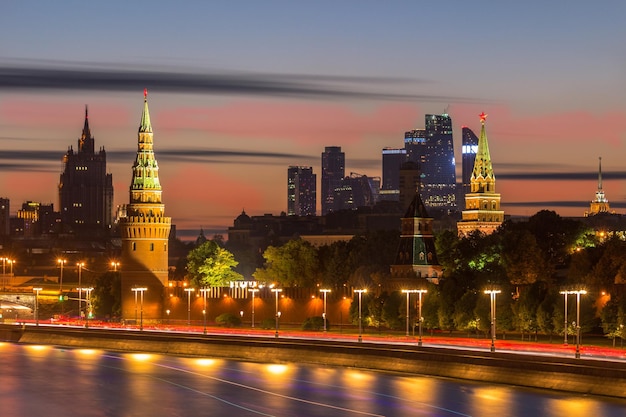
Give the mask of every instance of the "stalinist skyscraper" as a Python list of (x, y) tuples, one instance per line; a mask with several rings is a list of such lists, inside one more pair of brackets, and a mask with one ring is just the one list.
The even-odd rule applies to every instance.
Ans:
[[(121, 269), (122, 273), (122, 317), (127, 320), (136, 318), (137, 311), (136, 296), (143, 296), (143, 319), (156, 320), (163, 318), (164, 287), (168, 284), (168, 240), (172, 218), (164, 216), (164, 205), (162, 201), (162, 190), (159, 179), (159, 170), (153, 149), (153, 134), (147, 100), (147, 91), (144, 91), (144, 106), (138, 133), (138, 147), (130, 188), (130, 201), (126, 208), (126, 217), (121, 219), (120, 224), (122, 247)], [(137, 291), (141, 288), (146, 290)]]

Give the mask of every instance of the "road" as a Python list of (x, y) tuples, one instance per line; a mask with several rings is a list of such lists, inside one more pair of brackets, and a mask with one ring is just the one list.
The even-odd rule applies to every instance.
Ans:
[(626, 400), (592, 397), (428, 377), (396, 375), (348, 369), (239, 362), (210, 358), (186, 358), (137, 353), (112, 353), (98, 350), (58, 348), (0, 343), (0, 403), (3, 415), (14, 417), (119, 416), (285, 416), (292, 417), (325, 416), (427, 416), (450, 417), (454, 416), (499, 417), (573, 417), (582, 416), (623, 417), (626, 413)]

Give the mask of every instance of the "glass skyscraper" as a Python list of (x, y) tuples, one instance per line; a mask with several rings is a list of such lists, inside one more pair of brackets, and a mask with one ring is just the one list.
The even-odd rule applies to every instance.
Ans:
[(470, 128), (464, 126), (462, 129), (462, 186), (463, 196), (471, 192), (471, 184), (470, 184), (478, 147), (478, 138)]
[(321, 167), (322, 171), (321, 190), (321, 202), (322, 216), (333, 210), (334, 202), (335, 188), (339, 187), (345, 175), (345, 153), (341, 151), (341, 147), (335, 146), (328, 146), (321, 155)]
[(451, 119), (448, 114), (434, 115), (426, 114), (425, 119), (425, 128), (412, 130), (405, 133), (405, 147), (409, 161), (417, 163), (421, 173), (420, 178), (420, 192), (423, 202), (427, 208), (431, 208), (448, 211), (453, 211), (457, 209), (456, 194), (456, 179), (454, 150)]
[(287, 197), (288, 201), (287, 214), (300, 216), (315, 215), (316, 211), (316, 176), (313, 172), (313, 168), (304, 166), (289, 166), (288, 171)]

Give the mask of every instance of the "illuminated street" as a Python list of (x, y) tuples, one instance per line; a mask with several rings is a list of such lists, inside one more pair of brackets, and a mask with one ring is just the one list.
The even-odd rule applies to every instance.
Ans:
[(44, 415), (51, 417), (71, 415), (86, 416), (187, 416), (191, 415), (234, 416), (537, 416), (547, 417), (600, 416), (606, 417), (623, 416), (626, 409), (626, 400), (619, 400), (440, 379), (428, 377), (392, 375), (351, 369), (318, 368), (281, 364), (262, 364), (228, 361), (219, 359), (183, 358), (137, 353), (110, 353), (98, 350), (68, 349), (0, 343), (0, 367), (2, 374), (0, 393), (3, 414), (15, 417)]

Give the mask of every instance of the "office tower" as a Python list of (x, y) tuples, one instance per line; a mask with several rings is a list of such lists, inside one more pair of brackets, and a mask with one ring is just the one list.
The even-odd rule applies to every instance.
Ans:
[(87, 107), (85, 109), (85, 117), (83, 130), (81, 136), (78, 140), (78, 148), (76, 152), (70, 147), (63, 158), (63, 172), (60, 176), (59, 189), (59, 205), (62, 227), (65, 232), (88, 234), (102, 234), (110, 229), (112, 222), (112, 210), (113, 194), (112, 175), (106, 173), (106, 153), (103, 147), (96, 153), (94, 139), (91, 135), (89, 124)]
[(495, 182), (495, 176), (490, 155), (485, 127), (486, 114), (482, 113), (480, 116), (481, 124), (481, 131), (473, 170), (470, 182), (471, 186), (470, 193), (465, 195), (465, 210), (462, 211), (462, 220), (456, 224), (460, 236), (467, 236), (473, 231), (477, 230), (485, 234), (491, 234), (501, 225), (504, 219), (504, 213), (500, 208), (500, 194), (496, 193)]
[(350, 175), (342, 179), (339, 184), (335, 187), (334, 192), (333, 205), (330, 211), (353, 210), (363, 207), (370, 207), (375, 205), (378, 200), (378, 196), (380, 187), (380, 177), (370, 177), (352, 172)]
[(422, 180), (422, 198), (427, 208), (442, 209), (446, 211), (453, 211), (457, 209), (456, 196), (456, 178), (452, 126), (452, 121), (448, 114), (440, 115), (426, 115), (425, 121), (427, 157), (425, 163), (421, 166)]
[(443, 268), (438, 262), (433, 231), (433, 219), (427, 214), (427, 210), (420, 197), (419, 193), (415, 191), (412, 199), (401, 222), (400, 240), (395, 260), (390, 269), (393, 282), (398, 289), (415, 288), (415, 286), (428, 282), (438, 284), (443, 272)]
[(463, 196), (471, 191), (471, 187), (470, 182), (476, 156), (478, 145), (478, 138), (470, 128), (464, 126), (462, 129), (462, 188)]
[(335, 190), (340, 184), (345, 175), (345, 154), (341, 151), (341, 147), (335, 146), (325, 147), (325, 151), (321, 155), (322, 178), (321, 183), (321, 201), (322, 215), (326, 215), (328, 212), (333, 210)]
[(406, 132), (404, 142), (408, 160), (417, 163), (421, 173), (421, 198), (427, 208), (446, 212), (457, 210), (456, 195), (456, 180), (455, 163), (452, 130), (452, 122), (449, 114), (435, 115), (426, 114), (425, 119), (425, 129), (416, 129)]
[(7, 198), (0, 198), (0, 236), (9, 236), (10, 232), (10, 200)]
[(585, 217), (586, 217), (602, 213), (609, 214), (615, 214), (615, 212), (610, 209), (609, 201), (606, 197), (602, 187), (602, 180), (601, 157), (599, 157), (598, 178), (598, 188), (595, 194), (595, 199), (591, 201), (590, 206), (590, 210), (584, 213)]
[(288, 175), (287, 194), (288, 204), (287, 215), (307, 216), (310, 215), (314, 216), (316, 212), (316, 176), (313, 172), (312, 167), (298, 166), (290, 166), (288, 169)]
[(144, 106), (138, 133), (138, 148), (135, 161), (132, 168), (132, 178), (130, 188), (130, 201), (126, 208), (126, 217), (120, 218), (120, 228), (122, 243), (121, 273), (122, 289), (122, 315), (124, 319), (136, 318), (136, 300), (138, 288), (144, 289), (142, 293), (144, 317), (149, 320), (161, 319), (163, 315), (164, 301), (164, 290), (168, 280), (168, 241), (171, 225), (171, 218), (164, 215), (165, 206), (162, 201), (162, 189), (159, 179), (159, 169), (153, 148), (153, 134), (147, 100), (147, 91), (144, 91)]
[(401, 165), (407, 161), (407, 153), (406, 149), (383, 148), (382, 153), (382, 182), (380, 192), (380, 199), (387, 201), (399, 201), (399, 192), (400, 170)]

